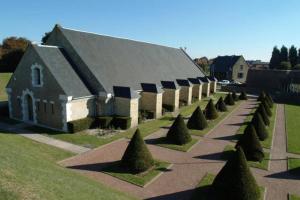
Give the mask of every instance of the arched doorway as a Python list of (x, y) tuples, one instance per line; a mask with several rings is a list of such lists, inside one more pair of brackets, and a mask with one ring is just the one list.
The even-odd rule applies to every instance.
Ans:
[(32, 98), (28, 93), (26, 96), (25, 94), (24, 101), (24, 112), (25, 116), (24, 116), (26, 121), (34, 121), (33, 110), (33, 102)]

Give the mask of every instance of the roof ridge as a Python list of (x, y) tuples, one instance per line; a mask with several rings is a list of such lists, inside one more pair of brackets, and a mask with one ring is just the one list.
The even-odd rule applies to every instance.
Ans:
[(153, 45), (169, 48), (180, 50), (180, 48), (172, 47), (170, 46), (157, 44), (149, 42), (137, 40), (132, 39), (123, 37), (109, 35), (96, 33), (94, 32), (85, 31), (69, 28), (64, 27), (60, 26), (59, 27), (59, 28), (72, 31), (84, 33), (91, 34), (99, 36), (108, 37), (116, 39), (126, 40), (134, 42), (143, 43)]

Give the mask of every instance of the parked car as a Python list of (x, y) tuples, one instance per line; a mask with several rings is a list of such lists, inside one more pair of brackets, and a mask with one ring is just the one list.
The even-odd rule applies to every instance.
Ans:
[(218, 81), (218, 84), (222, 85), (226, 85), (230, 84), (230, 81), (228, 80), (220, 80), (222, 81)]
[(242, 83), (238, 81), (234, 80), (230, 82), (232, 83), (231, 84), (237, 85), (241, 85)]

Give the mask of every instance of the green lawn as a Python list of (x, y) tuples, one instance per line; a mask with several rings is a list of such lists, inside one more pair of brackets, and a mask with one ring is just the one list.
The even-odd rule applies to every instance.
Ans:
[(300, 154), (300, 136), (299, 132), (300, 128), (300, 106), (298, 105), (285, 105), (286, 126), (286, 128), (288, 139), (287, 143), (288, 152)]
[[(211, 174), (206, 174), (201, 180), (195, 190), (190, 200), (207, 200), (213, 199), (215, 198), (210, 198), (214, 196), (214, 191), (212, 191), (212, 184), (215, 177), (215, 175)], [(264, 198), (265, 189), (264, 187), (260, 187), (261, 195), (260, 199), (263, 200)]]
[(125, 170), (121, 167), (119, 162), (117, 162), (103, 169), (102, 172), (103, 172), (112, 176), (128, 182), (142, 187), (144, 186), (152, 180), (161, 173), (165, 171), (167, 171), (167, 169), (170, 165), (170, 164), (165, 162), (159, 161), (155, 161), (155, 165), (154, 168), (146, 172), (139, 174), (133, 174)]
[[(262, 141), (261, 140), (261, 145), (265, 148), (266, 148), (270, 149), (272, 145), (273, 136), (274, 128), (276, 117), (276, 112), (277, 104), (274, 104), (273, 108), (271, 110), (273, 114), (272, 115), (269, 119), (270, 119), (270, 124), (267, 128), (269, 135), (269, 136), (266, 140)], [(256, 108), (255, 108), (251, 110), (250, 115), (248, 115), (244, 121), (244, 125), (242, 125), (239, 129), (237, 133), (237, 137), (238, 139), (239, 135), (243, 134), (244, 131), (247, 125), (247, 123), (251, 121), (253, 116), (252, 114), (255, 112)]]
[(300, 196), (293, 195), (289, 194), (289, 200), (300, 200)]
[(174, 150), (186, 152), (190, 150), (194, 144), (196, 144), (198, 141), (198, 139), (192, 138), (192, 140), (190, 142), (183, 145), (178, 145), (169, 143), (167, 142), (165, 137), (161, 137), (163, 138), (159, 138), (154, 141), (153, 144), (166, 148), (172, 149)]
[(300, 159), (296, 158), (293, 158), (289, 157), (288, 160), (288, 168), (289, 170), (299, 168), (300, 170)]
[[(59, 132), (37, 127), (30, 127), (29, 130), (35, 131), (49, 136), (54, 138), (87, 147), (94, 148), (111, 142), (118, 139), (123, 138), (131, 138), (135, 130), (135, 128), (126, 131), (115, 135), (110, 137), (101, 137), (90, 135), (88, 135), (85, 131), (74, 134)], [(166, 115), (159, 119), (148, 121), (144, 123), (137, 125), (143, 137), (145, 137), (153, 133), (161, 128), (161, 127), (170, 126), (174, 120), (170, 113)], [(191, 105), (180, 108), (180, 113), (186, 117), (192, 114), (192, 113), (199, 104), (203, 109), (206, 105), (209, 99), (210, 98), (204, 98), (203, 100), (196, 102)], [(216, 100), (221, 96), (224, 96), (225, 94), (216, 93), (212, 98)]]
[(190, 132), (192, 135), (203, 136), (213, 129), (213, 128), (227, 116), (238, 106), (239, 106), (242, 101), (238, 101), (234, 106), (227, 106), (228, 110), (227, 112), (219, 112), (219, 117), (217, 119), (213, 120), (208, 120), (208, 127), (206, 129), (202, 130), (194, 130), (190, 129)]
[(110, 199), (134, 199), (127, 195), (113, 190), (99, 183), (70, 170), (64, 168), (55, 163), (58, 161), (64, 159), (73, 155), (73, 154), (53, 147), (35, 142), (14, 134), (1, 132), (0, 137), (0, 199), (8, 199), (19, 200), (23, 199), (38, 200), (58, 199), (63, 200), (101, 199), (105, 200)]
[[(264, 152), (265, 156), (265, 157), (262, 162), (260, 162), (248, 161), (248, 165), (251, 167), (257, 168), (265, 170), (268, 170), (269, 161), (270, 157), (270, 154), (268, 152)], [(222, 154), (221, 157), (222, 159), (227, 160), (232, 154), (233, 152), (234, 154), (235, 148), (231, 145), (227, 145), (224, 149)]]
[(7, 97), (6, 93), (5, 88), (12, 74), (10, 73), (0, 73), (0, 102), (3, 101), (7, 101)]

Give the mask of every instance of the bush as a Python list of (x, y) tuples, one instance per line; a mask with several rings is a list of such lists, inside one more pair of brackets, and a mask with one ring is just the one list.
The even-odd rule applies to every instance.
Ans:
[(112, 121), (113, 125), (115, 128), (119, 128), (123, 130), (126, 130), (130, 128), (131, 126), (131, 117), (119, 116), (115, 116)]
[(257, 161), (261, 162), (263, 160), (264, 156), (264, 154), (263, 149), (257, 136), (257, 134), (253, 125), (250, 123), (246, 128), (244, 132), (244, 133), (239, 140), (236, 145), (236, 149), (239, 145), (242, 148), (244, 152), (247, 159), (247, 160), (252, 161)]
[(264, 100), (266, 95), (264, 91), (261, 91), (261, 92), (258, 98), (257, 97), (257, 101), (261, 101)]
[(226, 105), (234, 105), (235, 103), (233, 98), (231, 94), (229, 93), (228, 92), (227, 97), (226, 95), (224, 102), (225, 100)]
[(167, 141), (174, 144), (181, 145), (185, 144), (191, 141), (192, 139), (189, 133), (189, 131), (183, 120), (182, 116), (179, 114), (173, 123), (168, 132), (166, 137)]
[(234, 101), (238, 101), (239, 99), (235, 91), (233, 92), (232, 93), (232, 97)]
[(109, 116), (98, 116), (100, 117), (96, 117), (95, 120), (94, 125), (92, 126), (96, 127), (99, 127), (103, 129), (106, 129), (112, 126), (113, 117)]
[(261, 103), (258, 108), (257, 108), (255, 112), (259, 112), (261, 115), (265, 125), (268, 126), (270, 125), (270, 121), (268, 115), (267, 115), (264, 107)]
[(0, 107), (0, 117), (9, 117), (9, 110), (8, 105), (6, 102), (5, 104), (1, 104)]
[(248, 99), (247, 96), (246, 92), (242, 91), (239, 97), (240, 100), (247, 100)]
[(141, 136), (139, 129), (137, 129), (130, 142), (126, 149), (121, 161), (122, 166), (128, 170), (134, 173), (138, 173), (146, 171), (154, 165), (154, 160), (143, 139)]
[(187, 123), (187, 127), (190, 129), (202, 130), (206, 128), (208, 125), (205, 117), (202, 111), (201, 112), (201, 108), (198, 106), (193, 113), (189, 119)]
[(69, 133), (73, 133), (81, 131), (95, 127), (95, 119), (90, 117), (88, 117), (86, 118), (72, 121), (67, 123)]
[(174, 110), (174, 106), (172, 105), (162, 104), (162, 108), (167, 112), (173, 112)]
[(270, 117), (272, 116), (272, 111), (271, 113), (270, 107), (266, 100), (262, 100), (261, 103), (264, 107), (267, 115)]
[(218, 113), (215, 107), (212, 99), (210, 99), (205, 109), (205, 113), (206, 119), (212, 120), (217, 118), (218, 117)]
[(226, 112), (227, 110), (226, 104), (224, 103), (223, 98), (224, 97), (220, 97), (215, 106), (217, 110), (218, 111), (222, 112)]
[(262, 141), (264, 141), (268, 136), (268, 132), (261, 116), (259, 112), (255, 113), (253, 117), (251, 122), (252, 124), (255, 128), (258, 138)]
[(290, 70), (291, 68), (291, 63), (287, 61), (284, 61), (280, 62), (280, 64), (278, 68), (278, 69), (283, 70)]
[(260, 190), (250, 170), (243, 151), (242, 148), (238, 147), (237, 150), (231, 158), (227, 162), (218, 174), (214, 180), (212, 185), (214, 192), (217, 196), (217, 199), (243, 200), (259, 200), (261, 196)]
[(294, 70), (300, 70), (300, 64), (298, 64), (294, 66), (293, 69)]

